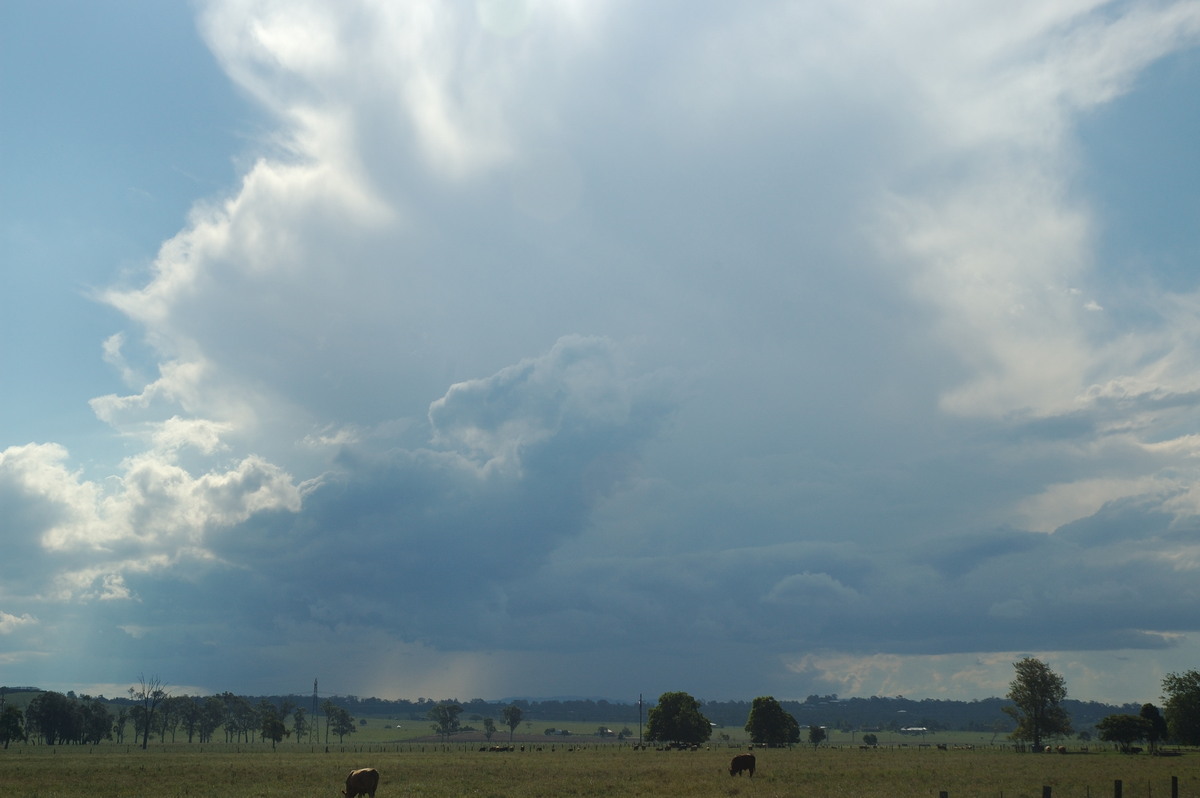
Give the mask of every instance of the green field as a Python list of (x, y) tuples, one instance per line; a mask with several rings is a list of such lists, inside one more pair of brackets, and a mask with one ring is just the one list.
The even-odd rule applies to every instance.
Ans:
[(809, 748), (758, 750), (758, 773), (753, 779), (728, 776), (728, 761), (738, 748), (709, 747), (695, 752), (642, 750), (591, 741), (580, 744), (527, 745), (524, 752), (479, 752), (479, 744), (368, 743), (340, 746), (283, 745), (273, 752), (269, 745), (151, 745), (147, 752), (131, 746), (107, 744), (94, 747), (16, 745), (0, 754), (0, 795), (27, 798), (235, 798), (337, 798), (349, 769), (372, 765), (383, 774), (377, 798), (400, 796), (507, 798), (578, 796), (678, 798), (786, 796), (875, 798), (936, 797), (944, 790), (950, 797), (1041, 798), (1044, 785), (1061, 798), (1106, 798), (1113, 795), (1114, 779), (1123, 781), (1123, 798), (1169, 798), (1174, 776), (1180, 796), (1200, 797), (1200, 751), (1173, 758), (1112, 753), (1024, 754), (1007, 749), (939, 750), (935, 747)]

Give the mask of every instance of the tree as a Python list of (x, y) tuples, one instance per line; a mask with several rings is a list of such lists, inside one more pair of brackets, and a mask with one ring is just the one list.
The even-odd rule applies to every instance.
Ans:
[(808, 729), (808, 742), (813, 745), (814, 749), (819, 746), (819, 744), (825, 740), (827, 736), (825, 728), (818, 725), (810, 725)]
[(877, 735), (873, 733), (864, 734), (862, 740), (865, 745), (873, 746), (877, 746), (878, 740)]
[(213, 733), (220, 727), (225, 719), (226, 705), (221, 696), (209, 696), (203, 701), (199, 725), (199, 735), (201, 743), (211, 742)]
[(25, 720), (27, 732), (40, 738), (47, 746), (63, 743), (79, 742), (82, 736), (82, 715), (76, 702), (61, 693), (47, 691), (41, 693), (31, 700), (26, 709)]
[(659, 697), (657, 705), (648, 711), (645, 738), (650, 741), (658, 741), (691, 744), (699, 744), (708, 740), (712, 733), (711, 723), (700, 711), (700, 702), (685, 692), (666, 692)]
[(1170, 673), (1163, 679), (1164, 703), (1164, 712), (1169, 738), (1180, 744), (1193, 746), (1200, 745), (1200, 671), (1190, 670), (1180, 674)]
[(19, 708), (12, 706), (6, 706), (0, 714), (0, 742), (3, 742), (3, 747), (7, 750), (11, 741), (19, 742), (26, 739), (24, 727), (24, 717), (22, 712)]
[(115, 737), (117, 743), (124, 743), (125, 728), (130, 719), (130, 713), (128, 707), (121, 707), (118, 711), (113, 724), (113, 730)]
[(1035, 748), (1042, 748), (1044, 738), (1071, 734), (1070, 718), (1061, 705), (1067, 694), (1063, 678), (1038, 659), (1029, 657), (1014, 663), (1016, 674), (1006, 697), (1016, 705), (1002, 708), (1004, 712), (1014, 718), (1018, 727), (1010, 735), (1011, 739), (1031, 741)]
[(188, 744), (192, 743), (196, 734), (200, 729), (203, 707), (198, 697), (185, 696), (180, 699), (179, 710), (181, 723), (187, 735)]
[(327, 729), (331, 728), (333, 733), (338, 736), (340, 742), (344, 742), (345, 735), (356, 733), (357, 729), (354, 719), (349, 711), (344, 708), (333, 705), (328, 711), (327, 720)]
[(1146, 738), (1152, 752), (1156, 750), (1159, 742), (1165, 739), (1167, 735), (1167, 724), (1157, 707), (1152, 704), (1148, 703), (1142, 706), (1139, 715), (1149, 723), (1149, 732)]
[(745, 728), (750, 733), (751, 741), (756, 744), (764, 744), (771, 747), (780, 747), (795, 744), (800, 741), (800, 728), (795, 718), (784, 710), (779, 702), (773, 696), (761, 696), (754, 699)]
[(483, 718), (484, 733), (486, 740), (490, 742), (496, 730), (496, 725), (494, 719), (490, 717)]
[(460, 729), (458, 717), (462, 710), (460, 705), (453, 703), (445, 703), (436, 705), (428, 711), (427, 716), (432, 722), (434, 731), (446, 740)]
[(1096, 725), (1100, 740), (1117, 743), (1122, 751), (1127, 753), (1134, 742), (1147, 739), (1152, 732), (1151, 723), (1145, 718), (1139, 715), (1121, 714), (1115, 714), (1104, 717)]
[(261, 733), (264, 739), (270, 739), (274, 751), (276, 746), (289, 732), (279, 711), (274, 706), (267, 706), (261, 713), (262, 720)]
[(299, 744), (304, 739), (305, 735), (309, 733), (310, 727), (305, 709), (301, 707), (297, 707), (293, 712), (293, 731)]
[(514, 704), (506, 707), (502, 710), (502, 716), (505, 723), (510, 728), (510, 742), (512, 741), (515, 728), (520, 724), (523, 714), (522, 709), (518, 706)]
[(95, 745), (104, 740), (112, 738), (113, 730), (113, 716), (102, 701), (88, 696), (84, 696), (80, 707), (81, 725), (81, 742)]
[(129, 692), (132, 699), (140, 702), (143, 740), (142, 745), (143, 750), (147, 749), (149, 736), (153, 723), (156, 710), (168, 694), (165, 683), (153, 676), (149, 681), (142, 675), (139, 680), (139, 685), (130, 687)]

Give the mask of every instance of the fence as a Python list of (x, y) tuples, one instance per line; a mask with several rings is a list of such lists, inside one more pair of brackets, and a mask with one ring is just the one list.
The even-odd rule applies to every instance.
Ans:
[[(1179, 785), (1177, 776), (1171, 776), (1170, 798), (1179, 798)], [(1123, 798), (1123, 784), (1122, 780), (1114, 780), (1113, 789), (1113, 798)], [(1049, 786), (1042, 786), (1042, 798), (1052, 798), (1052, 788)], [(939, 798), (949, 798), (949, 791), (939, 791)], [(1150, 792), (1148, 788), (1148, 798)], [(1000, 798), (1003, 798), (1002, 793)]]

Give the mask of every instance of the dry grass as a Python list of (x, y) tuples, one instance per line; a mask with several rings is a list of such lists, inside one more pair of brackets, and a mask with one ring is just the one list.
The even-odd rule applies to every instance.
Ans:
[(566, 796), (673, 798), (772, 798), (776, 796), (879, 798), (936, 798), (943, 790), (952, 798), (1042, 798), (1043, 785), (1051, 787), (1053, 798), (1110, 798), (1116, 778), (1123, 780), (1123, 798), (1170, 798), (1171, 776), (1176, 776), (1180, 798), (1200, 797), (1200, 752), (1172, 758), (1097, 753), (1083, 754), (1018, 754), (1009, 749), (963, 751), (907, 748), (861, 750), (856, 748), (759, 751), (757, 776), (730, 778), (726, 767), (735, 750), (719, 749), (685, 752), (638, 751), (612, 746), (503, 753), (479, 752), (476, 746), (376, 747), (372, 750), (331, 747), (331, 752), (250, 746), (238, 748), (171, 746), (140, 749), (108, 745), (94, 748), (25, 746), (0, 752), (0, 795), (27, 798), (234, 798), (336, 798), (351, 767), (374, 766), (383, 774), (377, 798), (420, 796), (427, 798), (546, 798)]

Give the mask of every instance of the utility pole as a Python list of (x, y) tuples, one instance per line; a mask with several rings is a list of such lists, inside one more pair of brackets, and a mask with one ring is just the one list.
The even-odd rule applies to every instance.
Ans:
[(319, 735), (318, 708), (318, 681), (316, 677), (314, 679), (313, 697), (312, 718), (312, 722), (317, 733), (317, 742), (320, 743)]
[(643, 701), (642, 694), (639, 693), (638, 707), (639, 711), (639, 749), (643, 746), (642, 736), (642, 715)]

